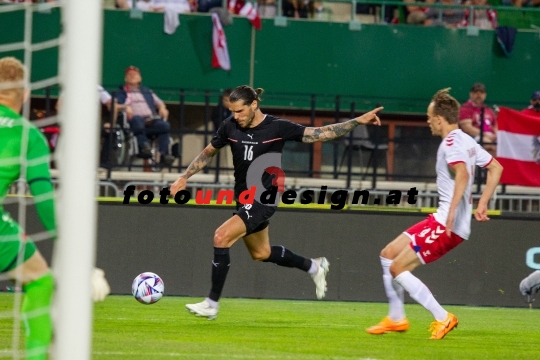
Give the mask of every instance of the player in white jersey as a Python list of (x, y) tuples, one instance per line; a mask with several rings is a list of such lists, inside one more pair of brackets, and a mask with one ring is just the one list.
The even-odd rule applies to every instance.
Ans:
[(441, 339), (450, 331), (458, 325), (457, 317), (443, 309), (425, 285), (411, 273), (417, 266), (435, 261), (468, 238), (470, 234), (472, 203), (471, 193), (474, 179), (474, 170), (477, 165), (486, 168), (488, 173), (485, 187), (478, 204), (474, 217), (481, 222), (488, 221), (487, 212), (488, 203), (496, 188), (503, 170), (501, 165), (469, 136), (458, 129), (459, 110), (460, 104), (448, 93), (449, 89), (442, 89), (434, 95), (427, 109), (427, 121), (434, 136), (440, 136), (443, 140), (438, 150), (436, 167), (439, 198), (439, 206), (436, 213), (409, 228), (386, 246), (379, 254), (383, 270), (383, 283), (389, 302), (389, 313), (380, 323), (365, 330), (372, 334), (383, 334), (389, 332), (400, 332), (408, 330), (409, 326), (404, 310), (403, 289), (407, 291), (411, 297), (432, 313), (435, 319), (429, 328), (432, 333), (430, 339)]

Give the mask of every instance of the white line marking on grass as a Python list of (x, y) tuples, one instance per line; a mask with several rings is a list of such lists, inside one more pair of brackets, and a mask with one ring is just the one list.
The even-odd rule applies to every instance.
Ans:
[[(198, 357), (227, 358), (242, 359), (297, 359), (302, 357), (302, 354), (289, 355), (279, 355), (247, 354), (218, 354), (214, 353), (210, 354), (200, 353), (196, 353), (197, 358)], [(311, 359), (356, 360), (378, 360), (374, 358), (361, 358), (337, 356), (332, 356), (324, 355), (319, 356), (311, 354), (304, 354)], [(132, 356), (139, 356), (140, 352), (110, 351), (94, 351), (92, 355), (115, 356), (113, 355), (123, 356), (127, 355)], [(151, 355), (162, 357), (192, 358), (195, 353), (177, 353), (173, 352), (171, 353), (152, 353)]]

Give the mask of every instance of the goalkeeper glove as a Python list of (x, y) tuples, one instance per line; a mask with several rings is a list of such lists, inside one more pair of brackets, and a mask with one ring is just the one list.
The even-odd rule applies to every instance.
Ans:
[(94, 302), (103, 301), (110, 292), (110, 287), (104, 275), (104, 271), (98, 268), (94, 268), (92, 275), (92, 298)]

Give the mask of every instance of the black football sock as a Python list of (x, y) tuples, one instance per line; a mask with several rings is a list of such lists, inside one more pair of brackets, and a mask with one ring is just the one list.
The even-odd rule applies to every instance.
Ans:
[(307, 259), (303, 257), (296, 254), (282, 246), (272, 246), (270, 256), (263, 262), (271, 262), (276, 264), (280, 266), (291, 267), (297, 268), (307, 272), (310, 268), (312, 263), (311, 259)]
[(214, 258), (212, 262), (212, 287), (210, 293), (208, 297), (212, 300), (218, 302), (229, 270), (230, 264), (229, 248), (218, 248), (214, 247)]

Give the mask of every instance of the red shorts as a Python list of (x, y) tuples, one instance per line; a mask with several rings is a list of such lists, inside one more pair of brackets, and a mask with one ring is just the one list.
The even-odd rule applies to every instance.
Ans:
[(432, 214), (430, 214), (427, 219), (420, 222), (412, 226), (404, 232), (411, 239), (410, 246), (414, 250), (421, 261), (425, 264), (432, 262), (438, 259), (461, 243), (464, 240), (453, 232), (449, 238), (446, 233), (445, 226), (437, 222)]

